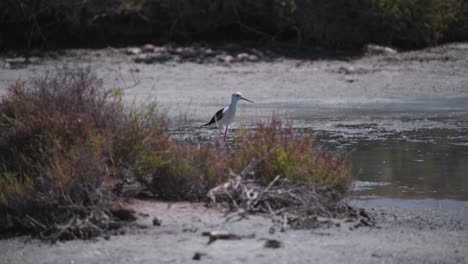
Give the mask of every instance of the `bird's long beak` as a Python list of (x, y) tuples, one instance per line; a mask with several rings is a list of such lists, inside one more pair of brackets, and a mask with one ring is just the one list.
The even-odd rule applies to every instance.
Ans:
[(239, 99), (247, 101), (251, 103), (255, 103), (254, 102), (243, 97), (242, 97)]

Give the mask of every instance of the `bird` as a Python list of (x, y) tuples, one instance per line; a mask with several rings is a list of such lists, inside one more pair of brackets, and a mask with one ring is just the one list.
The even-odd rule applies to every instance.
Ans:
[(229, 126), (232, 122), (235, 116), (236, 111), (237, 103), (239, 100), (243, 100), (247, 101), (251, 103), (255, 103), (254, 102), (244, 97), (243, 96), (241, 92), (234, 92), (231, 97), (231, 101), (230, 105), (223, 108), (216, 112), (215, 114), (208, 123), (202, 125), (202, 127), (209, 126), (215, 124), (219, 127), (220, 126), (225, 126), (224, 138), (224, 142), (226, 139), (227, 131)]

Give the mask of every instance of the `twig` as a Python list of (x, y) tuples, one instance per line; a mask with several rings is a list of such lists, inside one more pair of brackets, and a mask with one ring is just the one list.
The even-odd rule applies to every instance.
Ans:
[(282, 224), (281, 231), (282, 232), (284, 232), (286, 230), (288, 218), (287, 217), (287, 212), (283, 214)]
[(209, 232), (203, 232), (202, 235), (204, 236), (208, 236), (209, 238), (208, 245), (212, 243), (218, 239), (231, 240), (237, 240), (242, 238), (241, 236), (234, 234), (228, 231), (211, 231)]
[(37, 226), (38, 226), (42, 229), (45, 230), (47, 229), (46, 226), (41, 223), (32, 217), (28, 215), (26, 215), (26, 218), (30, 221)]
[(273, 217), (275, 214), (275, 213), (271, 207), (268, 201), (266, 201), (264, 202), (268, 210)]
[(76, 215), (75, 217), (71, 218), (69, 222), (66, 225), (59, 228), (60, 230), (54, 234), (51, 235), (48, 239), (52, 241), (56, 241), (69, 229), (72, 224), (77, 219)]
[(265, 189), (263, 192), (264, 193), (268, 192), (271, 188), (281, 177), (280, 175), (277, 175), (270, 183)]
[(100, 233), (100, 234), (104, 232), (103, 229), (94, 224), (90, 221), (88, 220), (90, 219), (86, 219), (86, 224), (92, 227)]
[(267, 193), (276, 182), (281, 178), (280, 175), (277, 175), (264, 190), (258, 195), (256, 200), (253, 202), (252, 207), (255, 207), (260, 200), (261, 197), (262, 199), (263, 194)]

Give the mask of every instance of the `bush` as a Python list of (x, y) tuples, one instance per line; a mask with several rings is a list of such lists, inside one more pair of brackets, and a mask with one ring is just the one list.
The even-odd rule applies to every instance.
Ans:
[(232, 158), (232, 166), (238, 170), (242, 170), (253, 160), (262, 160), (257, 166), (253, 168), (254, 177), (258, 179), (265, 184), (269, 183), (278, 175), (285, 177), (294, 182), (301, 182), (306, 184), (332, 188), (344, 192), (348, 187), (351, 181), (351, 177), (350, 166), (342, 156), (338, 155), (334, 155), (329, 152), (320, 149), (314, 148), (314, 139), (310, 136), (298, 134), (293, 128), (291, 122), (284, 124), (279, 120), (273, 118), (270, 123), (258, 123), (255, 130), (252, 133), (247, 130), (240, 130), (234, 150), (234, 154)]
[[(135, 148), (145, 143), (142, 135), (149, 132), (162, 133), (162, 118), (153, 111), (146, 113), (145, 122), (128, 115), (122, 104), (120, 90), (105, 90), (101, 81), (91, 74), (89, 69), (64, 69), (48, 74), (44, 77), (28, 82), (18, 82), (7, 89), (7, 93), (0, 101), (0, 194), (0, 210), (13, 217), (15, 228), (20, 230), (39, 234), (44, 237), (52, 237), (59, 232), (65, 237), (79, 237), (86, 238), (98, 234), (96, 227), (103, 230), (116, 225), (106, 219), (113, 219), (109, 212), (115, 198), (111, 192), (113, 185), (123, 173), (122, 168), (134, 162), (125, 151), (131, 147)], [(75, 224), (70, 225), (68, 232), (61, 232), (60, 227), (73, 220)], [(81, 229), (76, 226), (86, 226)]]
[(87, 193), (81, 188), (74, 188), (76, 184), (85, 183), (96, 188), (106, 178), (110, 176), (106, 171), (106, 159), (101, 160), (97, 157), (109, 158), (111, 140), (110, 136), (115, 128), (118, 116), (121, 110), (116, 104), (108, 100), (110, 94), (103, 92), (99, 81), (90, 76), (88, 71), (77, 71), (75, 72), (59, 72), (55, 75), (49, 75), (30, 84), (19, 82), (8, 88), (7, 94), (0, 103), (0, 117), (1, 131), (0, 152), (2, 156), (2, 162), (0, 184), (5, 187), (13, 185), (17, 187), (3, 193), (1, 202), (13, 208), (19, 208), (24, 199), (16, 199), (24, 196), (28, 199), (35, 199), (37, 192), (50, 195), (59, 195), (62, 191), (70, 195), (72, 200), (81, 201), (86, 199)]

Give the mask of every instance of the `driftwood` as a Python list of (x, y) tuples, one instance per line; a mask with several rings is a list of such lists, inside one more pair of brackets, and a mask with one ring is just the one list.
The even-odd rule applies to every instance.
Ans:
[[(60, 240), (79, 239), (89, 239), (101, 235), (106, 235), (112, 230), (116, 230), (124, 225), (128, 222), (134, 221), (134, 217), (123, 217), (121, 214), (122, 211), (126, 211), (126, 209), (121, 209), (108, 211), (96, 208), (82, 208), (81, 212), (78, 212), (64, 224), (55, 224), (39, 235), (44, 239), (53, 242)], [(132, 214), (131, 209), (127, 213)], [(118, 211), (120, 213), (113, 214)]]
[(208, 240), (207, 244), (210, 244), (214, 242), (219, 239), (222, 240), (239, 240), (243, 238), (254, 238), (255, 236), (254, 234), (246, 235), (238, 235), (230, 232), (228, 231), (222, 230), (220, 231), (215, 231), (203, 232), (202, 235), (204, 236), (208, 236), (209, 238), (209, 242)]
[(253, 178), (248, 178), (247, 173), (260, 161), (253, 161), (239, 174), (231, 173), (230, 179), (225, 183), (214, 188), (209, 191), (208, 196), (213, 204), (223, 204), (231, 211), (244, 218), (246, 214), (262, 214), (271, 216), (278, 227), (283, 231), (288, 227), (295, 229), (309, 228), (316, 228), (322, 226), (329, 226), (340, 225), (336, 219), (352, 219), (349, 221), (360, 223), (360, 226), (373, 226), (373, 221), (370, 216), (366, 214), (364, 210), (354, 208), (341, 201), (341, 194), (329, 188), (319, 187), (312, 184), (292, 182), (285, 178), (278, 175), (272, 181), (267, 184), (262, 184)]

